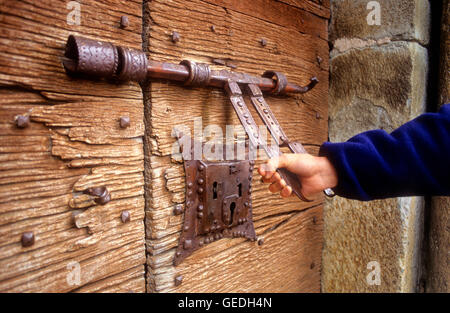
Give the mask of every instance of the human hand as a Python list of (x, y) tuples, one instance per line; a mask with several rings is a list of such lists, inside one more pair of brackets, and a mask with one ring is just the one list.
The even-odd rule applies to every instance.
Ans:
[(281, 197), (289, 197), (292, 193), (292, 188), (286, 185), (286, 183), (276, 171), (279, 168), (285, 168), (291, 172), (297, 174), (302, 186), (301, 191), (304, 197), (311, 198), (316, 194), (328, 188), (332, 188), (337, 186), (338, 180), (337, 172), (329, 160), (325, 157), (316, 157), (306, 153), (302, 154), (284, 154), (279, 157), (270, 159), (266, 164), (262, 164), (257, 170), (263, 178), (263, 182), (270, 184), (269, 189), (272, 193), (280, 192)]

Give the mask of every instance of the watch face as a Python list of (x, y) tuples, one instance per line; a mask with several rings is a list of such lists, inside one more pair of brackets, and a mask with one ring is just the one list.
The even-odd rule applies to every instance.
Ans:
[(328, 188), (324, 190), (324, 194), (329, 197), (334, 197), (335, 195), (334, 191), (330, 188)]

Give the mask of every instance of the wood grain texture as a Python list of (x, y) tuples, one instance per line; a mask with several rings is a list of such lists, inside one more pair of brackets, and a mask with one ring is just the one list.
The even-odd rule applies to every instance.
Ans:
[[(0, 292), (145, 292), (144, 266), (145, 262), (144, 217), (143, 135), (144, 131), (141, 88), (136, 84), (118, 84), (69, 78), (60, 64), (68, 34), (76, 34), (141, 49), (142, 1), (105, 1), (83, 0), (81, 6), (81, 25), (67, 25), (67, 1), (3, 1), (0, 10), (0, 256)], [(105, 205), (97, 205), (92, 197), (82, 193), (87, 187), (106, 186), (111, 195), (111, 201)], [(29, 115), (31, 120), (30, 127), (19, 129), (14, 125), (15, 115)], [(26, 231), (34, 231), (35, 244), (26, 248), (21, 246), (21, 234)], [(126, 129), (120, 129), (118, 119), (125, 115), (130, 117), (131, 125)], [(118, 28), (121, 15), (127, 15), (131, 25), (125, 29)], [(130, 223), (122, 223), (120, 216), (123, 210), (129, 210), (131, 217)], [(79, 283), (75, 280), (73, 264), (79, 264)]]
[[(218, 89), (187, 88), (167, 82), (153, 82), (146, 87), (145, 106), (145, 135), (146, 217), (148, 290), (154, 292), (193, 292), (197, 291), (234, 292), (311, 292), (320, 290), (320, 267), (322, 243), (322, 197), (311, 203), (303, 203), (294, 198), (286, 200), (270, 194), (260, 181), (255, 169), (252, 197), (256, 233), (267, 241), (262, 246), (240, 239), (223, 239), (201, 248), (175, 268), (172, 263), (183, 221), (183, 215), (173, 216), (174, 206), (185, 202), (185, 184), (183, 164), (174, 160), (171, 155), (174, 144), (173, 127), (183, 125), (192, 132), (195, 118), (201, 118), (203, 128), (216, 123), (225, 134), (225, 125), (238, 125), (238, 120), (223, 91)], [(286, 3), (274, 1), (214, 1), (154, 0), (147, 3), (145, 21), (148, 25), (143, 39), (150, 58), (177, 63), (184, 59), (211, 64), (212, 68), (229, 68), (229, 62), (236, 66), (236, 71), (260, 75), (266, 70), (271, 69), (285, 72), (289, 80), (304, 86), (313, 75), (321, 81), (310, 93), (282, 98), (270, 97), (265, 98), (290, 139), (304, 143), (308, 152), (316, 154), (321, 143), (327, 139), (328, 65), (327, 20), (305, 7), (300, 9)], [(174, 44), (169, 38), (174, 30), (180, 34), (180, 41)], [(173, 286), (176, 275), (183, 275), (183, 283), (177, 287)], [(214, 59), (226, 59), (225, 66), (213, 64)], [(263, 37), (268, 44), (264, 47), (258, 41)]]

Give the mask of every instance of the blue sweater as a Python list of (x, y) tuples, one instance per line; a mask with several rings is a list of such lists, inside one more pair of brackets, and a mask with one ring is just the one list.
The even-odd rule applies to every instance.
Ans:
[(446, 104), (438, 113), (426, 113), (403, 125), (390, 134), (382, 130), (373, 130), (356, 135), (346, 142), (340, 143), (334, 143), (326, 142), (321, 146), (319, 155), (327, 157), (336, 168), (338, 175), (338, 186), (333, 189), (338, 196), (366, 201), (391, 197), (419, 195), (450, 195), (450, 104)]

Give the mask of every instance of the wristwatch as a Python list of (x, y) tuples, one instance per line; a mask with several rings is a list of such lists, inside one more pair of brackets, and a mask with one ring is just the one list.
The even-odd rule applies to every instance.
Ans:
[(331, 198), (335, 196), (336, 195), (334, 191), (330, 188), (328, 188), (323, 191), (326, 196)]

